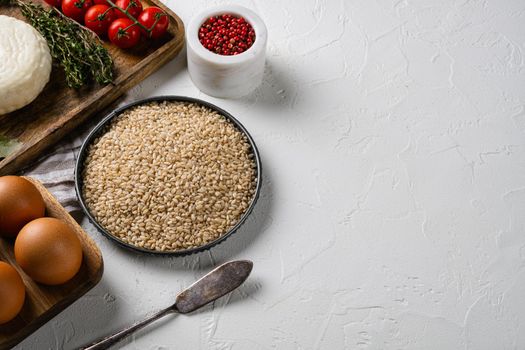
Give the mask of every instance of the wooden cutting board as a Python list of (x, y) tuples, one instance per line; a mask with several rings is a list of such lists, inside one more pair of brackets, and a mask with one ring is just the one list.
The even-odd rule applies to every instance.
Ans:
[[(11, 140), (10, 151), (5, 158), (0, 158), (0, 175), (13, 174), (27, 165), (80, 124), (113, 102), (128, 90), (143, 80), (177, 55), (184, 46), (184, 26), (180, 18), (158, 0), (141, 0), (143, 7), (156, 6), (166, 11), (170, 18), (169, 33), (157, 41), (148, 43), (144, 42), (137, 47), (130, 50), (126, 50), (115, 47), (106, 40), (105, 45), (108, 49), (114, 61), (115, 69), (115, 76), (114, 83), (106, 86), (96, 85), (78, 90), (67, 87), (64, 74), (61, 67), (54, 65), (49, 82), (42, 93), (29, 105), (21, 109), (8, 114), (0, 115), (0, 143), (4, 140)], [(25, 21), (17, 7), (0, 6), (0, 14), (15, 17)], [(43, 0), (32, 0), (37, 3)]]
[(79, 225), (47, 190), (37, 181), (30, 178), (26, 178), (34, 184), (41, 193), (46, 205), (46, 216), (57, 218), (62, 220), (70, 226), (80, 239), (83, 251), (83, 261), (79, 272), (69, 281), (62, 285), (54, 286), (47, 286), (37, 283), (27, 276), (16, 263), (13, 252), (13, 241), (0, 238), (0, 260), (8, 263), (15, 267), (22, 277), (26, 288), (26, 299), (20, 314), (14, 319), (7, 323), (0, 326), (0, 350), (9, 349), (20, 342), (95, 286), (101, 279), (103, 272), (103, 261), (101, 253), (95, 242), (82, 229)]

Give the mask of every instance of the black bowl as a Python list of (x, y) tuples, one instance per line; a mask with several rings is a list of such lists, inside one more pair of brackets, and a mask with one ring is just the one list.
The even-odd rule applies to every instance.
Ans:
[[(89, 134), (82, 144), (75, 168), (75, 188), (78, 199), (83, 210), (89, 219), (97, 228), (104, 235), (111, 240), (128, 249), (138, 252), (159, 255), (182, 256), (200, 252), (207, 250), (224, 241), (235, 233), (245, 221), (254, 208), (260, 193), (262, 171), (262, 167), (258, 150), (251, 136), (241, 123), (229, 113), (222, 109), (208, 102), (193, 98), (180, 96), (160, 96), (136, 101), (119, 108), (115, 110), (105, 117)], [(188, 102), (202, 105), (216, 111), (227, 119), (244, 134), (245, 134), (251, 146), (254, 155), (256, 166), (256, 190), (249, 206), (236, 225), (220, 237), (204, 245), (190, 249), (171, 251), (159, 251), (141, 248), (122, 241), (118, 238), (108, 232), (94, 217), (91, 213), (85, 202), (82, 189), (83, 183), (82, 174), (88, 147), (95, 138), (103, 133), (105, 126), (124, 111), (135, 106), (151, 102), (161, 102), (164, 101), (173, 101)]]

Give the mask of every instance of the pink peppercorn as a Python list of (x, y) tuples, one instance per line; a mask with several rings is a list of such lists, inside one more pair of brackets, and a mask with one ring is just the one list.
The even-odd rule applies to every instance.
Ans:
[(249, 49), (253, 44), (255, 40), (255, 32), (253, 28), (244, 18), (235, 16), (230, 14), (223, 14), (221, 15), (208, 18), (201, 26), (199, 30), (199, 40), (204, 47), (210, 51), (220, 55), (237, 55)]

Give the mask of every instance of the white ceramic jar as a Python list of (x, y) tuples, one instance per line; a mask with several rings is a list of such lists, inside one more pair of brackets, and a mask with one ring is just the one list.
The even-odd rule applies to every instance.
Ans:
[[(261, 83), (264, 72), (267, 38), (267, 28), (259, 16), (249, 9), (235, 5), (224, 5), (205, 10), (192, 19), (186, 30), (188, 70), (191, 78), (195, 85), (203, 92), (214, 97), (229, 98), (241, 97), (250, 93)], [(208, 18), (224, 14), (230, 14), (242, 17), (255, 29), (255, 40), (252, 46), (243, 53), (232, 56), (219, 55), (208, 50), (200, 43), (198, 36), (199, 28)]]

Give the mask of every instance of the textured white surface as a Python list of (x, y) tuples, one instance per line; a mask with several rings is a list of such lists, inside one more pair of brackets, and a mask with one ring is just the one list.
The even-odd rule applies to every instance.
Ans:
[[(244, 123), (259, 146), (264, 166), (264, 188), (253, 216), (236, 236), (207, 253), (184, 258), (145, 257), (123, 251), (100, 235), (87, 221), (83, 225), (96, 240), (104, 253), (106, 269), (100, 285), (21, 344), (18, 349), (70, 349), (130, 323), (146, 313), (170, 304), (177, 292), (217, 264), (233, 258), (251, 258), (255, 264), (253, 275), (239, 291), (194, 315), (168, 318), (121, 344), (122, 349), (486, 349), (525, 349), (525, 2), (521, 0), (460, 1), (438, 0), (406, 1), (269, 0), (236, 2), (259, 12), (270, 30), (265, 81), (251, 96), (237, 100), (219, 100), (202, 95), (192, 84), (185, 68), (185, 53), (129, 93), (131, 99), (164, 94), (197, 96), (223, 107)], [(167, 4), (186, 21), (203, 8), (227, 1), (171, 1)]]

